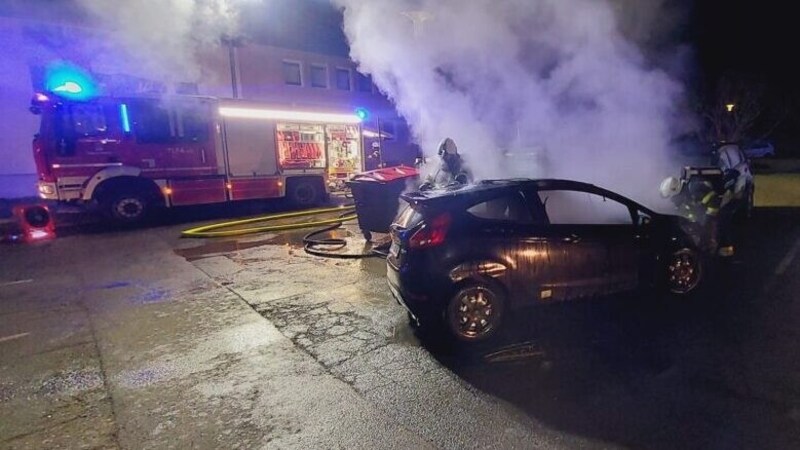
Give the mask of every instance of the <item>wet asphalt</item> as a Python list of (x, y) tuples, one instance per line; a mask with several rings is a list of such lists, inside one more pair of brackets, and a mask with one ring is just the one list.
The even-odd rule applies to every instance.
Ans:
[[(110, 230), (81, 220), (58, 240), (37, 246), (0, 246), (0, 443), (6, 448), (79, 447), (161, 448), (165, 447), (386, 448), (547, 448), (606, 447), (657, 448), (800, 448), (800, 353), (797, 349), (800, 307), (800, 209), (760, 208), (741, 234), (736, 256), (715, 268), (700, 294), (681, 302), (650, 292), (535, 308), (515, 314), (496, 341), (471, 350), (447, 346), (439, 334), (415, 332), (385, 286), (383, 259), (341, 260), (306, 255), (300, 244), (304, 231), (211, 240), (177, 238), (187, 221), (215, 220), (231, 211), (190, 210), (166, 217), (146, 230)], [(344, 252), (361, 253), (370, 247), (351, 224), (336, 233), (350, 241)], [(247, 207), (240, 215), (265, 211), (261, 206)], [(282, 209), (283, 205), (267, 205), (266, 212)]]

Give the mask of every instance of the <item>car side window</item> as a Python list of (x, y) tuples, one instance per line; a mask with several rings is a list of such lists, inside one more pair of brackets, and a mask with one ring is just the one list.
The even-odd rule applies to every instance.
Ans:
[(586, 225), (590, 224), (599, 225), (630, 225), (634, 223), (632, 214), (628, 206), (615, 200), (591, 192), (572, 190), (540, 190), (539, 195), (550, 223), (554, 225)]
[(730, 168), (730, 160), (727, 154), (727, 152), (723, 151), (719, 152), (718, 165), (723, 170)]
[(486, 220), (510, 222), (523, 223), (532, 223), (533, 219), (530, 209), (520, 193), (516, 192), (482, 202), (474, 205), (467, 209), (468, 213), (475, 217)]
[(739, 154), (739, 150), (735, 148), (730, 148), (727, 152), (730, 165), (731, 168), (735, 168), (737, 166), (741, 163), (741, 159)]

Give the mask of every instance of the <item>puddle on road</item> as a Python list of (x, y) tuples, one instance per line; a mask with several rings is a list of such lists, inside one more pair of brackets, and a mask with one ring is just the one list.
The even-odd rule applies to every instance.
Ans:
[(276, 235), (268, 235), (268, 237), (257, 240), (246, 240), (232, 239), (228, 240), (212, 239), (203, 240), (201, 244), (197, 246), (184, 248), (177, 248), (172, 251), (179, 256), (184, 257), (187, 261), (192, 262), (201, 259), (228, 253), (240, 251), (265, 245), (281, 245), (284, 243), (276, 241)]

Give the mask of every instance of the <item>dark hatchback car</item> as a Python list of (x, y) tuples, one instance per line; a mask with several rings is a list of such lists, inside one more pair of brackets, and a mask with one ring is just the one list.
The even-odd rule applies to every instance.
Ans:
[(625, 197), (590, 184), (564, 180), (525, 180), (485, 181), (471, 185), (438, 190), (403, 194), (402, 198), (408, 203), (395, 220), (391, 230), (392, 243), (387, 262), (388, 282), (393, 295), (408, 310), (412, 320), (422, 327), (444, 322), (450, 334), (462, 341), (473, 342), (488, 338), (502, 325), (504, 317), (517, 308), (611, 294), (646, 287), (658, 287), (676, 294), (687, 294), (696, 289), (702, 279), (704, 258), (695, 239), (683, 229), (692, 225), (680, 217), (658, 214)]

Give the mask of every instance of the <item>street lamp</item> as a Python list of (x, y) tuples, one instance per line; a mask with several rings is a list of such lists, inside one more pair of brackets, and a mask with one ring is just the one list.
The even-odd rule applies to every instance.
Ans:
[(736, 105), (732, 103), (729, 103), (725, 105), (727, 111), (732, 113)]

